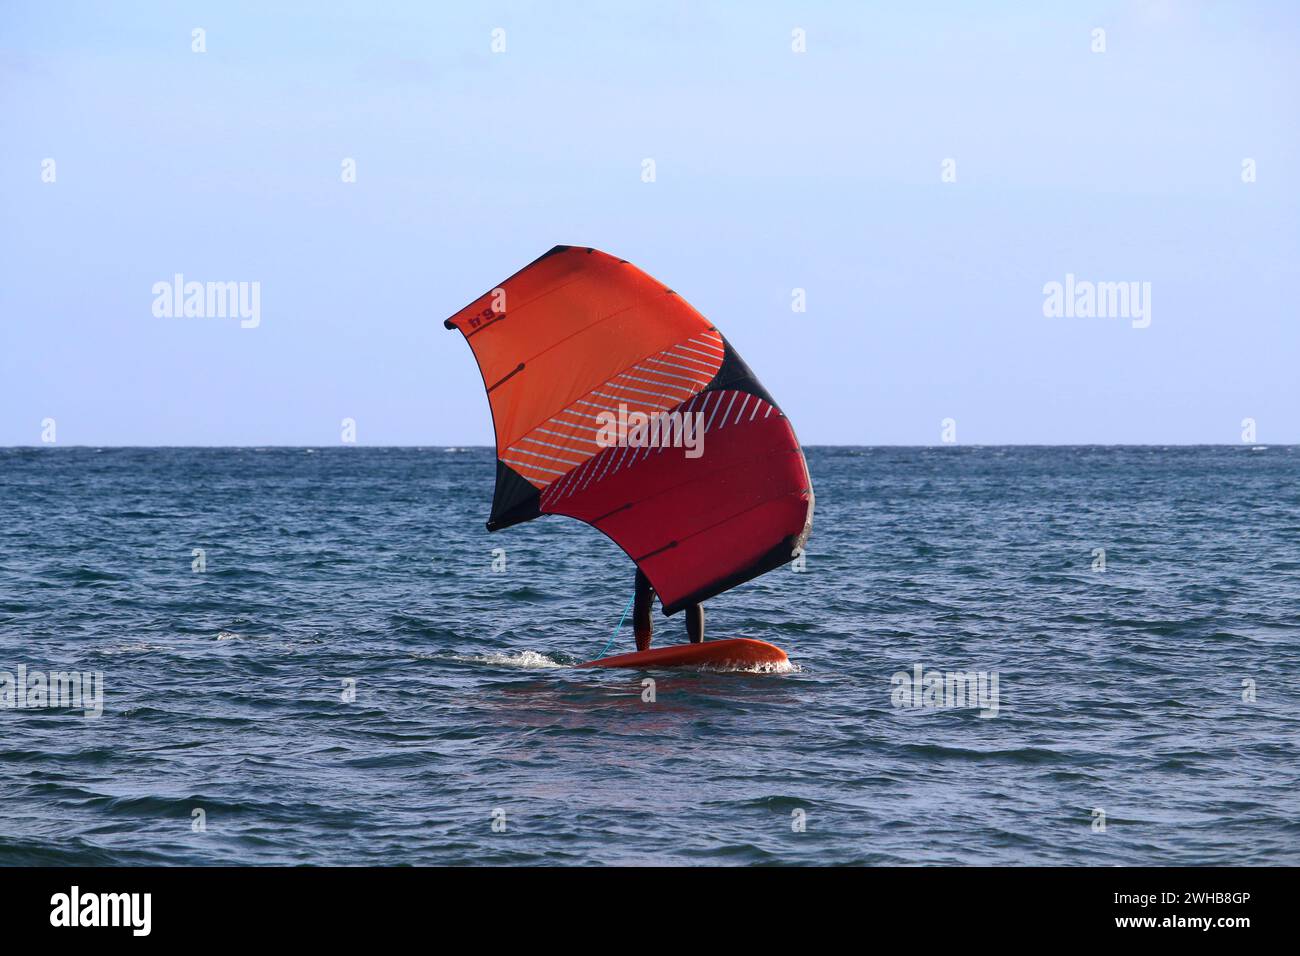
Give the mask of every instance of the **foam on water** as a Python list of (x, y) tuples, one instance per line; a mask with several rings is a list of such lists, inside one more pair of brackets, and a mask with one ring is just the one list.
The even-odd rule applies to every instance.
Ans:
[(560, 668), (568, 666), (536, 651), (527, 650), (514, 653), (494, 653), (483, 655), (457, 656), (453, 659), (467, 662), (482, 663), (498, 666), (515, 667), (529, 669), (543, 669)]

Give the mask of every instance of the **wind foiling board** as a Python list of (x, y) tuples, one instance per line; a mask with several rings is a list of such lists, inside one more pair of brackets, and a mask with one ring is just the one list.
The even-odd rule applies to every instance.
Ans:
[(780, 664), (789, 661), (786, 653), (774, 645), (760, 640), (739, 638), (664, 647), (607, 657), (577, 665), (581, 668), (601, 667), (650, 668), (682, 666), (706, 666), (724, 668), (745, 668)]

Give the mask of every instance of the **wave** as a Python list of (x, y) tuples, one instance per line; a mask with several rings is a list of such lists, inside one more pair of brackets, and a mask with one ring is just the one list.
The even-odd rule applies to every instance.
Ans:
[(514, 654), (506, 653), (495, 653), (484, 655), (454, 655), (451, 659), (466, 663), (484, 663), (498, 666), (517, 667), (527, 669), (555, 669), (570, 666), (538, 652), (526, 650)]
[(774, 674), (786, 674), (801, 673), (803, 668), (790, 660), (776, 662), (763, 662), (747, 665), (702, 665), (697, 669), (702, 672), (733, 673)]

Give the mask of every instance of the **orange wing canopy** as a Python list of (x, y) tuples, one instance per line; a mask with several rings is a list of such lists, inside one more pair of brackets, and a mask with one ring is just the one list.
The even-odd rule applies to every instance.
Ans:
[[(444, 322), (463, 333), (479, 365), (492, 410), (498, 459), (496, 488), (488, 528), (493, 531), (546, 513), (570, 515), (595, 526), (619, 544), (648, 576), (668, 613), (727, 589), (794, 558), (811, 529), (814, 496), (803, 455), (788, 421), (742, 360), (713, 325), (673, 291), (627, 262), (589, 248), (557, 246)], [(637, 432), (614, 424), (643, 421), (663, 424)]]

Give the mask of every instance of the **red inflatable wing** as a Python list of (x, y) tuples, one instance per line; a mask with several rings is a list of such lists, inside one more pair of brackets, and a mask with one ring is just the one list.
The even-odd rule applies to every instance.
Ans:
[(615, 541), (647, 575), (668, 615), (794, 559), (812, 528), (814, 497), (804, 457), (788, 419), (718, 330), (674, 292), (629, 263), (589, 248), (558, 246), (444, 322), (464, 335), (479, 365), (492, 410), (497, 450), (496, 488), (488, 528), (493, 531), (545, 514), (565, 514), (594, 526)]

